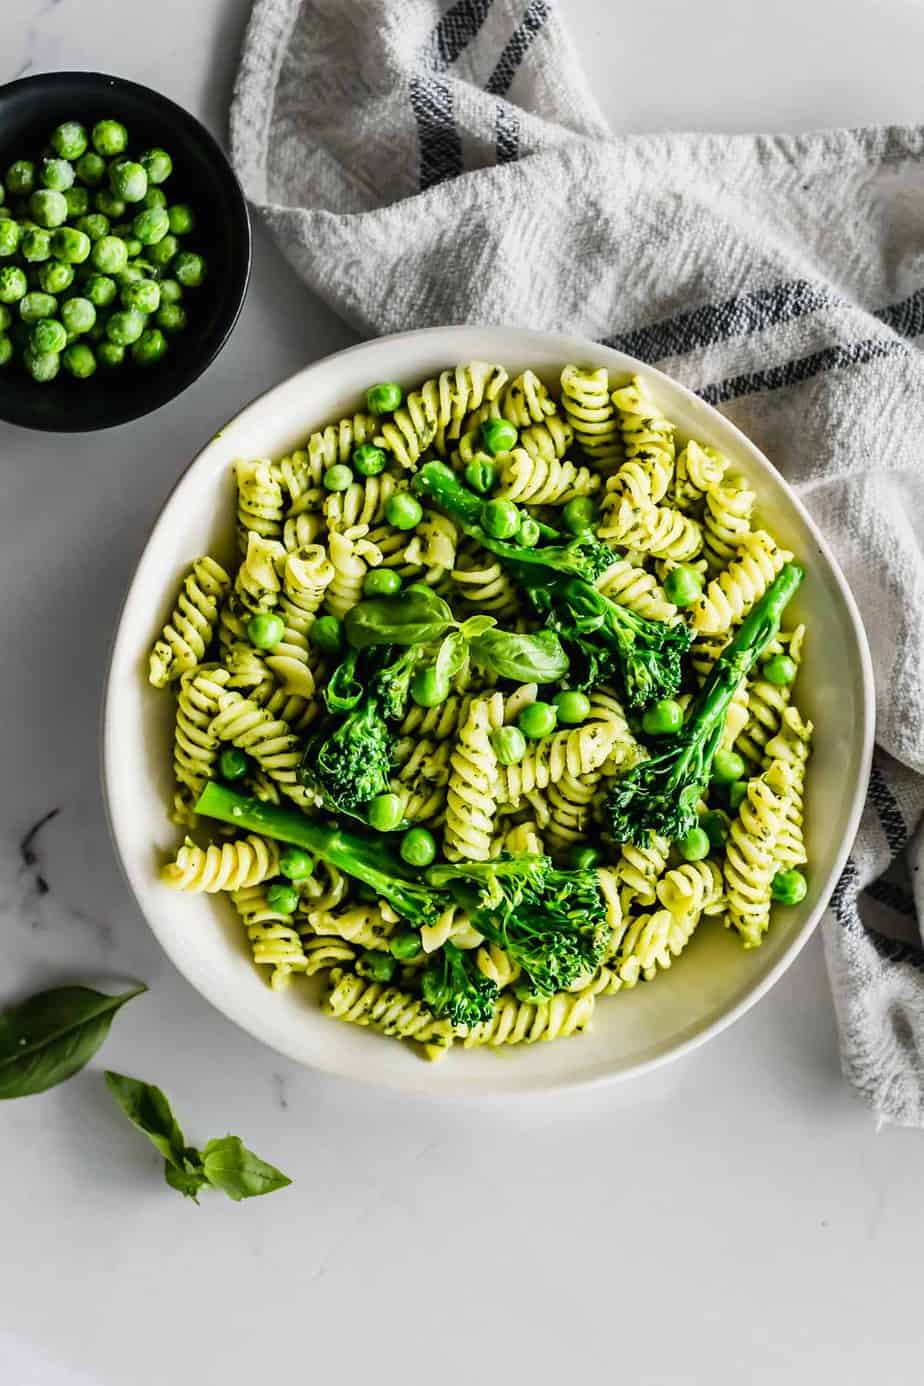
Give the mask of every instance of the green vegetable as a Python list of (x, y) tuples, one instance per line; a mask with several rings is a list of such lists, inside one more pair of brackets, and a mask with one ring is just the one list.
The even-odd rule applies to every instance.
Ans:
[(351, 462), (353, 469), (360, 475), (369, 477), (378, 475), (384, 471), (387, 463), (385, 451), (370, 443), (363, 443), (352, 452)]
[(806, 878), (800, 871), (792, 868), (779, 871), (774, 875), (771, 885), (771, 895), (773, 900), (784, 905), (791, 906), (798, 904), (804, 899), (807, 893), (808, 885)]
[(39, 292), (30, 292), (20, 301), (19, 312), (21, 320), (32, 325), (43, 318), (53, 318), (57, 311), (57, 302), (53, 295)]
[(417, 957), (421, 950), (421, 942), (419, 933), (415, 930), (404, 930), (398, 932), (391, 937), (389, 945), (392, 956), (399, 960), (410, 961)]
[(40, 1093), (64, 1081), (83, 1068), (104, 1042), (115, 1014), (128, 1001), (148, 990), (140, 984), (126, 992), (113, 997), (82, 986), (67, 986), (41, 992), (0, 1013), (0, 1099), (12, 1099)]
[(339, 619), (332, 615), (326, 615), (316, 619), (309, 630), (309, 641), (315, 648), (324, 653), (338, 653), (343, 647), (343, 628)]
[(518, 544), (525, 547), (535, 547), (540, 541), (542, 534), (542, 528), (538, 521), (527, 515), (522, 518), (516, 534), (516, 539)]
[(89, 213), (89, 194), (85, 188), (75, 186), (65, 190), (64, 195), (67, 208), (68, 219), (72, 224)]
[(514, 425), (506, 420), (498, 418), (485, 420), (481, 426), (481, 440), (486, 451), (493, 456), (499, 453), (508, 452), (515, 447), (518, 440), (518, 431)]
[(794, 682), (798, 672), (798, 667), (793, 659), (785, 655), (779, 654), (774, 656), (763, 665), (762, 672), (763, 679), (776, 686), (785, 686)]
[(389, 953), (379, 950), (365, 950), (356, 963), (356, 970), (358, 974), (380, 983), (387, 984), (393, 979), (396, 969), (396, 959)]
[(15, 196), (26, 197), (31, 194), (35, 186), (35, 165), (29, 160), (16, 160), (9, 166), (6, 176), (6, 189)]
[(147, 173), (140, 163), (126, 159), (120, 159), (111, 164), (109, 170), (110, 187), (114, 196), (128, 203), (141, 202), (147, 192), (148, 184)]
[(146, 319), (144, 314), (132, 309), (113, 311), (106, 324), (106, 333), (109, 340), (121, 346), (129, 346), (138, 340), (144, 331)]
[(558, 722), (564, 725), (577, 725), (583, 723), (590, 714), (591, 706), (590, 700), (585, 693), (575, 690), (568, 689), (558, 693), (553, 700), (556, 709)]
[(69, 299), (62, 305), (60, 310), (61, 320), (68, 333), (73, 334), (80, 334), (88, 332), (94, 325), (96, 321), (96, 310), (93, 304), (88, 298), (78, 296)]
[(33, 324), (30, 334), (30, 348), (37, 355), (52, 352), (61, 352), (67, 344), (67, 333), (62, 323), (54, 319), (46, 318), (41, 318)]
[(558, 682), (568, 674), (569, 661), (558, 635), (552, 631), (542, 631), (534, 633), (514, 633), (491, 628), (470, 640), (471, 659), (501, 676), (521, 683), (533, 682), (543, 684)]
[(22, 299), (26, 294), (28, 289), (28, 283), (24, 272), (18, 266), (7, 265), (0, 267), (0, 303), (6, 304), (15, 303)]
[(782, 570), (719, 655), (698, 696), (684, 728), (671, 742), (669, 748), (634, 767), (612, 783), (605, 805), (606, 824), (614, 841), (646, 845), (651, 830), (674, 839), (682, 839), (697, 824), (697, 805), (706, 790), (729, 707), (734, 695), (770, 640), (777, 634), (784, 609), (804, 577), (802, 568), (790, 562)]
[(127, 205), (124, 200), (118, 197), (108, 188), (100, 188), (94, 195), (94, 209), (108, 217), (112, 223), (117, 223), (126, 215)]
[(398, 529), (404, 531), (413, 529), (419, 524), (423, 516), (423, 510), (418, 500), (407, 491), (400, 491), (391, 495), (386, 503), (385, 516), (389, 524)]
[(11, 338), (4, 332), (0, 331), (0, 367), (7, 365), (11, 359), (13, 354), (13, 344)]
[(103, 182), (106, 172), (106, 163), (97, 152), (89, 151), (78, 159), (76, 166), (76, 173), (79, 180), (90, 187), (97, 187)]
[(596, 868), (600, 860), (600, 853), (598, 849), (588, 845), (576, 844), (568, 848), (567, 857), (567, 863), (570, 868), (577, 870), (586, 870)]
[(42, 290), (50, 295), (62, 294), (74, 281), (74, 270), (72, 266), (57, 260), (49, 260), (40, 265), (38, 276), (38, 281)]
[(136, 364), (143, 366), (153, 365), (163, 358), (168, 349), (167, 341), (158, 328), (146, 328), (132, 348), (132, 357)]
[(706, 812), (699, 820), (699, 825), (705, 833), (712, 848), (719, 849), (723, 847), (728, 837), (729, 822), (727, 816), (719, 810)]
[(62, 193), (73, 185), (75, 178), (75, 171), (71, 164), (65, 159), (57, 158), (44, 158), (41, 162), (38, 170), (40, 180), (44, 187)]
[(279, 615), (273, 612), (260, 612), (251, 617), (247, 625), (247, 635), (250, 642), (257, 648), (267, 650), (272, 650), (276, 648), (282, 639), (285, 632), (285, 623)]
[[(175, 236), (169, 233), (147, 248), (147, 256), (157, 267), (164, 268), (169, 265), (179, 251), (179, 244)], [(181, 292), (179, 281), (173, 280), (177, 287)]]
[(157, 312), (155, 319), (157, 325), (161, 330), (170, 334), (178, 333), (184, 330), (187, 324), (187, 314), (180, 304), (167, 302), (161, 305)]
[(607, 912), (594, 871), (556, 871), (546, 856), (502, 857), (487, 863), (466, 862), (429, 867), (422, 878), (385, 844), (312, 819), (296, 810), (247, 798), (214, 780), (207, 784), (196, 805), (197, 813), (231, 824), (240, 831), (254, 832), (300, 847), (370, 887), (415, 929), (435, 922), (453, 902), (467, 912), (477, 930), (506, 950), (543, 996), (567, 988), (593, 971), (602, 959), (609, 940)]
[(728, 798), (730, 809), (736, 813), (747, 794), (748, 785), (746, 780), (740, 780), (733, 783), (728, 786)]
[(712, 764), (712, 779), (721, 784), (730, 784), (744, 776), (746, 771), (745, 761), (738, 753), (720, 748), (715, 753)]
[(91, 262), (95, 269), (106, 275), (114, 275), (124, 270), (128, 262), (128, 252), (124, 241), (117, 237), (108, 234), (93, 243), (90, 254)]
[(481, 513), (481, 523), (486, 533), (494, 539), (502, 540), (514, 538), (520, 528), (521, 516), (517, 507), (512, 501), (505, 499), (495, 499), (485, 503)]
[(92, 245), (90, 239), (86, 234), (71, 227), (63, 226), (55, 230), (51, 238), (51, 251), (60, 260), (70, 264), (79, 264), (86, 260), (91, 253)]
[(37, 264), (48, 260), (51, 256), (51, 235), (49, 231), (35, 226), (25, 228), (21, 237), (19, 249), (23, 260), (30, 264)]
[(263, 1161), (245, 1147), (239, 1137), (229, 1136), (208, 1142), (201, 1152), (186, 1144), (186, 1139), (164, 1093), (156, 1086), (107, 1070), (104, 1079), (114, 1099), (128, 1119), (148, 1139), (164, 1160), (165, 1179), (169, 1185), (195, 1201), (201, 1189), (208, 1185), (222, 1191), (235, 1201), (268, 1193), (288, 1185), (292, 1182), (277, 1169)]
[(299, 900), (298, 891), (292, 886), (284, 882), (274, 882), (267, 887), (266, 894), (266, 900), (270, 909), (291, 915), (296, 910)]
[(134, 235), (143, 246), (152, 246), (160, 241), (169, 231), (169, 217), (167, 212), (163, 207), (145, 208), (136, 215), (132, 223), (132, 228)]
[(490, 740), (499, 764), (507, 766), (517, 764), (522, 760), (526, 752), (526, 740), (521, 730), (517, 726), (508, 725), (496, 729), (491, 733)]
[(192, 252), (180, 251), (175, 256), (173, 263), (174, 274), (178, 281), (185, 287), (199, 287), (205, 280), (207, 269), (205, 261), (201, 255)]
[(235, 746), (227, 746), (222, 750), (219, 760), (219, 771), (222, 778), (229, 782), (234, 782), (244, 777), (250, 769), (250, 759), (243, 750)]
[(466, 466), (464, 474), (466, 483), (476, 492), (483, 495), (490, 493), (496, 483), (497, 471), (495, 464), (485, 455), (479, 454)]
[(677, 848), (682, 858), (688, 862), (695, 862), (703, 859), (708, 856), (711, 846), (709, 837), (703, 828), (699, 826), (693, 826), (677, 841)]
[(139, 157), (139, 162), (144, 169), (149, 182), (158, 185), (166, 181), (171, 174), (173, 165), (171, 157), (163, 148), (153, 147), (141, 153)]
[(642, 716), (642, 728), (647, 735), (656, 736), (676, 733), (683, 727), (683, 710), (679, 703), (671, 699), (662, 699), (650, 706)]
[(88, 136), (85, 127), (77, 121), (68, 121), (58, 125), (52, 133), (50, 139), (50, 144), (60, 158), (71, 161), (77, 160), (84, 154), (88, 147)]
[(393, 412), (401, 405), (403, 397), (402, 388), (395, 382), (386, 382), (369, 387), (366, 392), (366, 404), (368, 412), (374, 415), (381, 415)]
[(335, 464), (324, 471), (322, 480), (325, 488), (332, 493), (345, 492), (353, 482), (353, 473), (346, 464)]
[(437, 1019), (448, 1016), (454, 1026), (466, 1029), (491, 1019), (494, 1013), (499, 993), (495, 983), (480, 973), (469, 958), (452, 941), (447, 941), (428, 965), (422, 976), (421, 990), (424, 1001)]
[(413, 677), (410, 687), (410, 695), (415, 704), (424, 708), (431, 708), (441, 705), (449, 697), (450, 685), (448, 678), (442, 676), (435, 667), (430, 666), (419, 670)]
[(9, 218), (0, 219), (0, 257), (8, 257), (16, 253), (20, 239), (20, 229), (17, 222)]
[(168, 208), (169, 226), (170, 232), (175, 236), (189, 234), (195, 227), (195, 217), (191, 207), (186, 204), (174, 204)]
[(664, 580), (664, 591), (667, 599), (679, 608), (685, 608), (694, 604), (703, 592), (703, 578), (696, 569), (688, 565), (679, 564), (669, 570)]
[[(152, 185), (149, 175), (149, 186), (141, 205), (143, 209), (161, 208), (167, 211), (167, 196), (163, 189), (157, 186)], [(168, 215), (168, 230), (169, 228), (169, 213)]]
[(120, 295), (123, 306), (130, 309), (136, 309), (140, 312), (149, 315), (157, 311), (160, 305), (160, 291), (157, 283), (150, 279), (142, 278), (123, 287)]
[(57, 352), (35, 353), (31, 347), (26, 347), (23, 357), (23, 361), (27, 371), (37, 383), (49, 383), (58, 375), (60, 367), (60, 356)]
[(524, 707), (519, 714), (517, 720), (517, 725), (525, 737), (532, 740), (540, 739), (551, 734), (555, 729), (557, 718), (557, 712), (554, 705), (543, 701), (537, 701)]
[(378, 832), (391, 832), (399, 826), (403, 817), (403, 811), (400, 797), (390, 792), (384, 792), (377, 795), (368, 802), (368, 823)]
[(418, 867), (429, 866), (435, 858), (437, 849), (434, 837), (427, 829), (420, 827), (415, 827), (408, 830), (403, 836), (400, 846), (400, 854), (403, 860), (410, 865)]
[(562, 518), (566, 528), (574, 535), (580, 534), (592, 528), (596, 519), (596, 507), (593, 501), (588, 497), (574, 497), (563, 507)]
[(48, 228), (54, 228), (63, 224), (67, 217), (67, 205), (62, 193), (56, 190), (45, 188), (41, 188), (32, 193), (29, 200), (29, 206), (30, 214), (41, 227)]
[(104, 119), (95, 124), (91, 133), (92, 144), (97, 153), (106, 157), (110, 157), (121, 154), (127, 147), (128, 133), (124, 125), (113, 119)]
[(309, 854), (298, 848), (288, 848), (280, 854), (279, 863), (281, 873), (292, 881), (303, 881), (310, 877), (314, 870), (314, 860)]
[(100, 308), (111, 306), (117, 295), (117, 287), (115, 281), (109, 277), (101, 274), (93, 274), (83, 285), (84, 295), (95, 307)]
[(113, 369), (123, 364), (125, 353), (125, 348), (108, 340), (102, 340), (95, 351), (100, 364), (109, 369)]
[(439, 639), (456, 624), (451, 608), (433, 589), (417, 584), (405, 590), (399, 602), (384, 598), (363, 600), (348, 611), (343, 622), (347, 641), (356, 650), (379, 644), (424, 645)]
[(402, 581), (400, 575), (392, 569), (381, 567), (368, 571), (364, 578), (362, 588), (364, 595), (371, 597), (381, 597), (394, 596), (400, 592), (402, 585)]

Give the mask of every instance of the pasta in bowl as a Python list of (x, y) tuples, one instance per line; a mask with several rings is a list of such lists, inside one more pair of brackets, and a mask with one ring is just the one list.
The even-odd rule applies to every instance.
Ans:
[[(106, 776), (113, 828), (130, 880), (167, 949), (209, 998), (268, 1041), (301, 1060), (367, 1079), (441, 1091), (485, 1091), (563, 1085), (636, 1070), (705, 1038), (769, 985), (810, 932), (849, 844), (870, 749), (868, 656), (851, 598), (805, 514), (766, 461), (716, 412), (650, 368), (590, 343), (502, 329), (453, 328), (371, 343), (311, 368), (244, 411), (193, 464), (156, 527), (125, 607), (107, 693)], [(124, 827), (120, 796), (143, 779), (147, 840)], [(835, 836), (813, 828), (813, 806), (828, 793)], [(437, 1069), (410, 1061), (463, 1050)], [(140, 689), (142, 648), (156, 690)], [(852, 721), (823, 715), (850, 698)], [(152, 615), (165, 614), (172, 612), (152, 646)], [(163, 852), (159, 872), (151, 872), (151, 841)], [(535, 1043), (583, 1033), (580, 1044)]]

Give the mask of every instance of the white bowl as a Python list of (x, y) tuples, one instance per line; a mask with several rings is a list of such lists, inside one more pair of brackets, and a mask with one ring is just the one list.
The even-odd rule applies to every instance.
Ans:
[[(563, 1088), (635, 1074), (690, 1050), (732, 1022), (770, 988), (796, 956), (820, 918), (855, 836), (870, 765), (874, 722), (873, 682), (868, 647), (855, 603), (821, 534), (774, 467), (731, 423), (689, 391), (637, 360), (580, 338), (505, 328), (447, 327), (371, 341), (308, 367), (252, 403), (218, 433), (192, 462), (163, 508), (139, 563), (122, 612), (105, 692), (104, 778), (113, 838), (141, 910), (175, 965), (213, 1004), (248, 1031), (297, 1061), (341, 1075), (389, 1086), (443, 1094), (483, 1094)], [(249, 958), (246, 938), (227, 901), (205, 896), (179, 896), (160, 884), (156, 868), (177, 846), (178, 832), (167, 818), (171, 797), (172, 698), (146, 684), (145, 665), (150, 646), (171, 608), (182, 572), (203, 552), (230, 559), (234, 542), (232, 462), (239, 457), (282, 456), (322, 423), (358, 409), (366, 385), (387, 378), (409, 386), (458, 361), (498, 360), (512, 373), (528, 367), (553, 380), (565, 362), (607, 366), (614, 377), (638, 372), (679, 432), (716, 446), (755, 484), (762, 522), (802, 561), (808, 576), (787, 617), (807, 622), (806, 659), (798, 687), (799, 705), (817, 728), (805, 802), (810, 892), (798, 908), (778, 909), (764, 946), (747, 953), (729, 932), (706, 920), (674, 967), (650, 984), (598, 1001), (592, 1031), (578, 1038), (498, 1050), (454, 1051), (440, 1064), (423, 1063), (409, 1046), (324, 1016), (317, 1007), (317, 986), (296, 982), (284, 993), (273, 993)]]

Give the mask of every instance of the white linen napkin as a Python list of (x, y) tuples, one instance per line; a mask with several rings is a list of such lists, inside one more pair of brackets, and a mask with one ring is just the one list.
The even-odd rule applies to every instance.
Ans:
[(879, 742), (860, 833), (826, 915), (824, 933), (847, 1077), (884, 1120), (924, 1125), (924, 959), (919, 930), (924, 893), (918, 825), (924, 806), (924, 362), (917, 344), (924, 329), (924, 131), (898, 128), (842, 130), (796, 136), (612, 136), (588, 88), (551, 0), (257, 0), (245, 40), (231, 113), (232, 155), (246, 191), (306, 284), (366, 334), (467, 321), (580, 332), (656, 364), (718, 406), (761, 446), (799, 492), (835, 550), (864, 614), (876, 668)]

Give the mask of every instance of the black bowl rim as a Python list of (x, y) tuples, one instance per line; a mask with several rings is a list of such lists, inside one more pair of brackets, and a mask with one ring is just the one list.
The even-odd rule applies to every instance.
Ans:
[(233, 306), (213, 347), (192, 365), (179, 386), (160, 398), (156, 394), (151, 403), (94, 424), (55, 422), (50, 424), (29, 419), (29, 408), (6, 410), (0, 409), (0, 420), (28, 430), (51, 433), (90, 433), (120, 426), (149, 415), (178, 397), (202, 375), (226, 345), (241, 314), (250, 284), (253, 257), (252, 230), (248, 201), (230, 159), (217, 140), (197, 116), (161, 92), (127, 78), (91, 70), (74, 69), (34, 73), (0, 85), (0, 111), (7, 96), (27, 87), (50, 87), (67, 80), (84, 80), (88, 86), (102, 84), (113, 88), (117, 96), (119, 91), (131, 90), (153, 105), (169, 112), (171, 119), (187, 129), (222, 167), (237, 194), (235, 212), (235, 231), (242, 236), (241, 263)]

